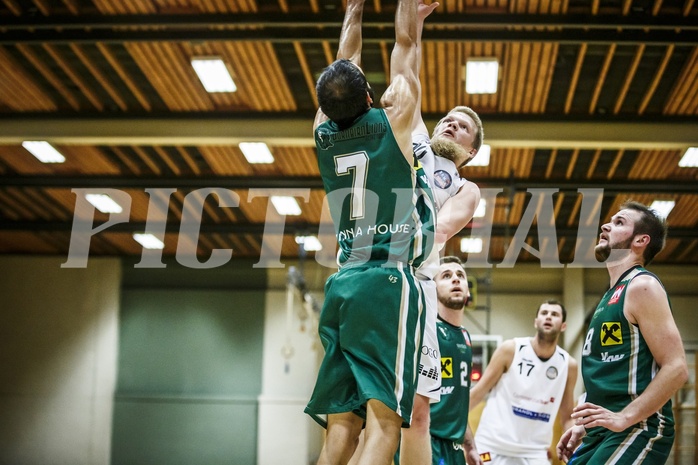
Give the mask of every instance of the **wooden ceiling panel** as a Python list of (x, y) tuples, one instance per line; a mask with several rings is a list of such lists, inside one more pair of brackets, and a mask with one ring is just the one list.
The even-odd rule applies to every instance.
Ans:
[[(300, 216), (287, 216), (285, 220), (286, 223), (296, 222), (315, 223), (319, 222), (318, 208), (317, 204), (321, 202), (317, 198), (317, 193), (313, 197), (310, 190), (302, 189), (298, 190), (290, 189), (252, 189), (250, 190), (242, 190), (236, 191), (240, 198), (240, 211), (248, 221), (252, 223), (263, 224), (268, 217), (271, 222), (282, 222), (283, 220), (271, 204), (270, 199), (271, 195), (291, 196), (296, 198), (302, 212)], [(303, 194), (307, 194), (310, 202), (313, 202), (309, 205), (304, 199)]]
[(283, 174), (287, 176), (319, 176), (319, 170), (317, 164), (317, 157), (315, 151), (312, 147), (275, 147), (271, 149), (275, 159), (275, 163)]
[(694, 47), (693, 51), (690, 55), (680, 75), (676, 80), (676, 84), (670, 96), (664, 109), (664, 114), (671, 115), (698, 115), (698, 47)]
[(120, 168), (97, 147), (93, 146), (79, 145), (61, 145), (55, 144), (56, 149), (66, 157), (66, 161), (61, 168), (65, 170), (65, 173), (88, 175), (116, 175), (121, 174)]
[(328, 211), (323, 210), (326, 196), (324, 190), (320, 189), (315, 189), (311, 191), (308, 203), (303, 206), (304, 214), (309, 222), (312, 223), (331, 222), (331, 218)]
[(125, 46), (159, 96), (165, 103), (168, 109), (175, 111), (210, 111), (215, 109), (214, 102), (199, 81), (190, 63), (190, 59), (181, 43), (130, 43)]
[[(506, 178), (512, 176), (519, 178), (527, 178), (531, 173), (531, 167), (535, 153), (535, 149), (521, 148), (498, 148), (492, 150), (490, 159), (489, 176)], [(466, 174), (470, 168), (465, 167)], [(487, 134), (487, 129), (485, 126), (485, 137)], [(534, 174), (539, 175), (539, 173)]]
[(556, 44), (544, 43), (520, 44), (514, 43), (507, 46), (503, 59), (499, 59), (502, 67), (501, 90), (501, 96), (498, 110), (503, 112), (536, 113), (543, 113), (546, 106), (549, 89), (552, 82), (553, 70), (557, 55), (557, 48)]
[(296, 104), (278, 59), (270, 42), (244, 42), (242, 43), (224, 43), (224, 52), (222, 56), (230, 59), (229, 63), (234, 67), (238, 85), (238, 91), (245, 100), (251, 110), (275, 112), (296, 110)]
[(48, 164), (44, 164), (37, 159), (24, 148), (16, 145), (0, 145), (0, 165), (5, 173), (13, 173), (25, 175), (32, 174), (49, 174), (54, 173), (54, 167)]
[(107, 14), (149, 14), (156, 13), (157, 11), (156, 3), (149, 0), (93, 0), (94, 4), (100, 12)]
[(694, 227), (698, 226), (698, 221), (695, 217), (694, 213), (698, 207), (698, 193), (691, 195), (679, 196), (675, 195), (673, 196), (669, 195), (664, 200), (675, 200), (676, 204), (674, 208), (668, 216), (667, 221), (670, 227)]
[[(165, 255), (175, 254), (179, 239), (176, 230), (184, 212), (196, 216), (201, 208), (202, 232), (194, 247), (202, 260), (214, 249), (232, 249), (234, 257), (259, 257), (270, 193), (298, 195), (303, 214), (285, 219), (287, 231), (273, 251), (296, 259), (300, 251), (292, 235), (306, 230), (312, 234), (327, 217), (311, 133), (315, 109), (314, 80), (336, 54), (342, 1), (333, 12), (315, 1), (255, 2), (251, 0), (58, 0), (0, 1), (0, 62), (0, 117), (9, 124), (0, 127), (0, 174), (7, 184), (0, 186), (0, 238), (8, 238), (0, 253), (67, 253), (77, 196), (94, 188), (130, 201), (128, 220), (92, 238), (92, 255), (140, 255), (141, 249), (130, 235), (150, 218), (168, 218)], [(422, 111), (430, 126), (455, 105), (469, 105), (483, 117), (486, 143), (493, 145), (489, 167), (463, 167), (462, 174), (482, 187), (501, 191), (495, 201), (490, 259), (500, 262), (530, 202), (527, 193), (533, 186), (560, 190), (553, 199), (562, 260), (570, 259), (583, 203), (576, 186), (597, 187), (607, 193), (594, 204), (608, 217), (627, 197), (646, 202), (670, 197), (678, 203), (669, 217), (670, 241), (662, 260), (669, 263), (698, 262), (698, 191), (698, 168), (680, 168), (676, 165), (688, 146), (698, 145), (698, 136), (689, 135), (698, 122), (698, 56), (695, 2), (654, 2), (650, 7), (629, 1), (606, 3), (594, 0), (446, 1), (426, 20), (423, 40)], [(364, 31), (364, 63), (379, 97), (387, 85), (393, 34), (384, 23), (392, 21), (395, 3), (367, 2)], [(233, 93), (206, 93), (190, 65), (192, 56), (221, 56), (239, 88)], [(499, 86), (496, 94), (470, 95), (465, 92), (465, 60), (493, 56), (500, 62)], [(47, 137), (67, 157), (64, 164), (43, 165), (19, 145), (45, 120)], [(237, 146), (251, 135), (268, 143), (275, 159), (273, 164), (250, 165)], [(98, 122), (108, 135), (121, 119), (140, 126), (131, 134), (89, 139), (80, 121)], [(217, 195), (203, 197), (206, 187), (231, 188), (237, 207), (220, 207)], [(166, 132), (185, 118), (194, 129), (189, 137)], [(224, 134), (211, 137), (208, 122), (224, 121)], [(3, 128), (16, 120), (25, 121), (21, 128), (4, 135)], [(147, 190), (165, 197), (161, 213)], [(460, 255), (458, 236), (448, 243), (447, 250)], [(263, 195), (251, 200), (247, 186), (258, 186)], [(145, 142), (136, 135), (156, 131), (155, 141)], [(535, 226), (528, 241), (536, 249), (547, 245), (537, 243)], [(110, 216), (93, 212), (96, 225)], [(250, 129), (249, 119), (270, 122)], [(524, 251), (520, 259), (534, 261), (539, 259)], [(571, 137), (577, 124), (588, 129)], [(285, 134), (295, 124), (298, 134)], [(255, 134), (271, 134), (271, 142)]]
[(678, 163), (684, 153), (676, 151), (648, 150), (640, 152), (632, 169), (628, 174), (628, 179), (665, 179), (669, 177), (674, 177), (678, 178), (690, 173), (690, 171), (679, 167)]
[(0, 78), (0, 108), (9, 110), (22, 112), (27, 111), (55, 111), (57, 108), (55, 104), (33, 80), (30, 74), (26, 72), (11, 56), (4, 47), (0, 47), (0, 69), (2, 69), (2, 78)]
[(198, 148), (201, 154), (205, 160), (212, 169), (215, 174), (228, 176), (237, 175), (251, 175), (255, 172), (237, 147), (221, 146), (212, 145), (210, 146), (202, 146)]

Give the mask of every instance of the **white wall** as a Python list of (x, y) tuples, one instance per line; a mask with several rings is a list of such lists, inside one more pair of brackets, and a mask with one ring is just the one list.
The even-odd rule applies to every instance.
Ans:
[(298, 316), (307, 314), (298, 296), (293, 294), (291, 301), (292, 314), (288, 314), (288, 292), (281, 290), (272, 290), (267, 293), (266, 302), (262, 381), (262, 393), (259, 398), (257, 464), (262, 465), (306, 465), (317, 460), (321, 443), (322, 428), (303, 412), (312, 391), (316, 378), (319, 357), (323, 352), (317, 336), (317, 321), (311, 318), (304, 321)]
[(121, 268), (118, 259), (90, 259), (88, 269), (60, 269), (60, 257), (26, 257), (0, 256), (0, 295), (3, 301), (0, 313), (0, 365), (2, 369), (0, 386), (0, 463), (27, 464), (103, 465), (109, 464), (118, 339), (117, 330)]

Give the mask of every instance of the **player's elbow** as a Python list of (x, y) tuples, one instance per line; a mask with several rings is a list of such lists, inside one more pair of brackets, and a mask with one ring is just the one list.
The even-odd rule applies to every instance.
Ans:
[(677, 383), (679, 383), (680, 387), (681, 387), (689, 381), (689, 372), (688, 367), (684, 359), (684, 361), (680, 366), (680, 367), (677, 371)]
[(690, 377), (688, 367), (684, 357), (677, 357), (670, 362), (661, 366), (660, 371), (664, 371), (670, 374), (670, 381), (672, 389), (672, 394), (677, 391), (688, 382)]

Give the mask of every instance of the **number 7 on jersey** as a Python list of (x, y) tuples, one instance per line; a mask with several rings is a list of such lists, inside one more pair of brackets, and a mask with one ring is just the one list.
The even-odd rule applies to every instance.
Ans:
[(350, 219), (353, 220), (363, 218), (365, 213), (365, 194), (369, 160), (368, 154), (365, 151), (342, 155), (335, 156), (335, 168), (337, 176), (342, 176), (352, 174), (351, 201)]

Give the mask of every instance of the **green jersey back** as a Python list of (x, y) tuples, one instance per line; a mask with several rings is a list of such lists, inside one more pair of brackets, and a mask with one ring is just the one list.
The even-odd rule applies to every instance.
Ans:
[(419, 267), (433, 247), (435, 217), (430, 200), (418, 186), (425, 181), (418, 178), (418, 170), (407, 162), (396, 141), (385, 111), (381, 109), (371, 109), (359, 118), (348, 128), (340, 130), (334, 122), (327, 121), (316, 128), (315, 135), (318, 163), (340, 248), (338, 260), (340, 265), (373, 261), (381, 263), (398, 261)]
[(469, 333), (464, 328), (452, 325), (440, 319), (437, 323), (437, 332), (441, 362), (441, 370), (442, 380), (440, 401), (430, 405), (430, 435), (449, 440), (459, 444), (463, 443), (465, 433), (467, 426), (471, 380), (472, 352), (472, 345)]
[[(658, 371), (658, 367), (641, 332), (637, 326), (629, 323), (623, 312), (627, 289), (632, 279), (641, 274), (648, 274), (657, 278), (639, 265), (627, 271), (615, 285), (608, 290), (599, 303), (591, 321), (582, 352), (582, 374), (587, 393), (586, 400), (615, 412), (620, 411), (645, 390)], [(674, 424), (670, 400), (657, 412), (648, 419), (645, 428), (670, 427)], [(600, 428), (592, 428), (592, 432)]]

